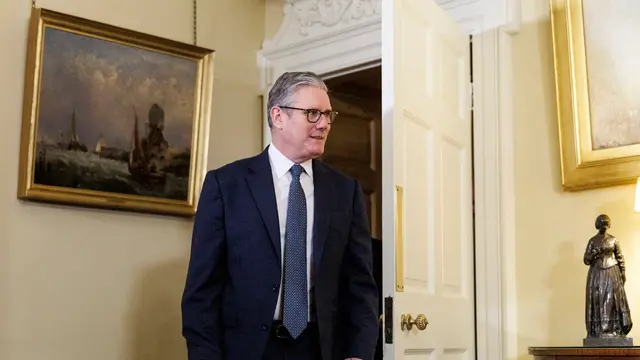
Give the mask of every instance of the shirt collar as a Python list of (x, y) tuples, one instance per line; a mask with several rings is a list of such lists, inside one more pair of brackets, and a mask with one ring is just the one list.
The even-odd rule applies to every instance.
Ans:
[[(268, 152), (272, 167), (273, 170), (277, 178), (279, 179), (286, 174), (295, 163), (293, 162), (285, 156), (277, 149), (273, 143), (271, 143), (268, 149)], [(313, 180), (313, 171), (312, 160), (308, 160), (300, 164), (304, 169), (306, 174)]]

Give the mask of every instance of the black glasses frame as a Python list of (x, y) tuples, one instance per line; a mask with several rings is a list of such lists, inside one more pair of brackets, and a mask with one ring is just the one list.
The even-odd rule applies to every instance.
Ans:
[[(294, 107), (284, 106), (277, 106), (284, 109), (288, 109), (301, 111), (305, 113), (307, 121), (311, 123), (316, 123), (320, 120), (322, 114), (327, 119), (329, 123), (333, 123), (339, 112), (330, 110), (324, 111), (317, 109), (306, 109)], [(311, 119), (315, 116), (315, 120)], [(318, 115), (311, 115), (315, 113)]]

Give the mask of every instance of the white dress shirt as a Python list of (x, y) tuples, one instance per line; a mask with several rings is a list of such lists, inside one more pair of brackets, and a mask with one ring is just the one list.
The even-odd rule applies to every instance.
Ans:
[[(273, 177), (279, 222), (282, 268), (284, 267), (285, 247), (285, 236), (289, 190), (292, 176), (289, 170), (295, 163), (287, 158), (271, 143), (268, 152)], [(301, 186), (305, 194), (307, 207), (307, 280), (308, 290), (312, 288), (311, 262), (313, 249), (312, 242), (312, 238), (314, 215), (314, 190), (312, 160), (308, 160), (300, 164), (305, 170), (300, 177)], [(281, 272), (281, 285), (279, 288), (279, 294), (274, 316), (274, 320), (281, 320), (283, 279)], [(311, 295), (309, 292), (309, 305), (311, 302)]]

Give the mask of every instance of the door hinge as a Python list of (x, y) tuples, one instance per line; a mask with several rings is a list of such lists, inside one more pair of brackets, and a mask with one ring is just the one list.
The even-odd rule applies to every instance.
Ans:
[(393, 298), (389, 296), (384, 299), (384, 338), (386, 344), (393, 344)]

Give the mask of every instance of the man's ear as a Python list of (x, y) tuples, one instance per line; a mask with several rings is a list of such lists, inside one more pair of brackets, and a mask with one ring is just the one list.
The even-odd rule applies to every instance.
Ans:
[(280, 107), (275, 106), (271, 108), (270, 112), (271, 120), (272, 118), (273, 127), (278, 129), (282, 129), (283, 125), (283, 111)]

